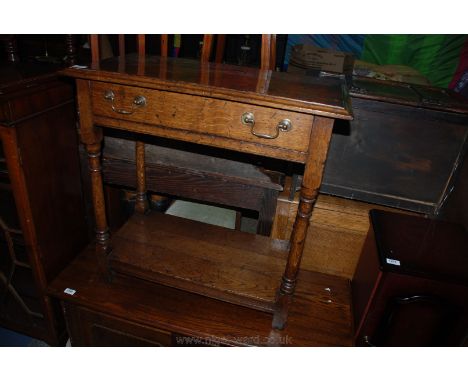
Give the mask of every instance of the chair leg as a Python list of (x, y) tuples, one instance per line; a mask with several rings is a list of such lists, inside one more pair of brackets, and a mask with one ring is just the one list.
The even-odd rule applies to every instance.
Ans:
[(280, 192), (276, 190), (266, 189), (265, 188), (261, 207), (259, 211), (259, 217), (257, 227), (257, 234), (266, 236), (270, 236), (271, 231), (276, 211), (277, 200)]

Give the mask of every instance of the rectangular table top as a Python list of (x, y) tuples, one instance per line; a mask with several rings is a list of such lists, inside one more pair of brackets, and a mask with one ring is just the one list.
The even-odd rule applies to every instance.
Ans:
[(126, 56), (107, 59), (88, 66), (76, 66), (63, 70), (62, 74), (76, 78), (149, 88), (235, 101), (266, 106), (341, 119), (352, 119), (351, 109), (348, 103), (348, 94), (344, 81), (340, 78), (315, 78), (311, 77), (255, 68), (215, 63), (202, 63), (194, 59), (171, 58), (164, 58), (157, 56), (139, 56), (134, 53)]

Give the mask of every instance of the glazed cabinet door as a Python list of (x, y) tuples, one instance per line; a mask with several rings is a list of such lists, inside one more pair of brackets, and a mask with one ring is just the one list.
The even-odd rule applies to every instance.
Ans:
[(33, 270), (28, 252), (28, 246), (22, 231), (13, 188), (7, 166), (7, 161), (4, 154), (4, 141), (0, 139), (0, 324), (4, 325), (15, 330), (26, 332), (30, 335), (37, 336), (46, 328), (43, 308), (34, 277)]

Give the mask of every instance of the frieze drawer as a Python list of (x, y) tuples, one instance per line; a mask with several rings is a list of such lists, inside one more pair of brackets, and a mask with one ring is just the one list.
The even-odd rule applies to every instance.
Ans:
[(312, 115), (211, 98), (188, 95), (178, 93), (95, 82), (92, 86), (92, 100), (93, 110), (96, 115), (129, 121), (154, 125), (232, 139), (301, 152), (307, 152), (310, 133), (313, 121)]

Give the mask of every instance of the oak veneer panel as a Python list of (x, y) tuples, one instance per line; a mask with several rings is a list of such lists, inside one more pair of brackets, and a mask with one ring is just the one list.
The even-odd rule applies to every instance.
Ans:
[[(157, 125), (181, 130), (185, 130), (233, 139), (302, 152), (306, 152), (313, 121), (313, 115), (280, 110), (228, 101), (163, 91), (144, 89), (98, 82), (94, 82), (92, 86), (92, 97), (93, 111), (95, 115)], [(254, 136), (251, 132), (250, 126), (242, 124), (241, 117), (245, 112), (252, 112), (255, 117), (255, 133), (274, 135), (277, 124), (284, 119), (289, 119), (293, 125), (289, 132), (281, 132), (276, 139), (266, 139)], [(119, 114), (114, 111), (110, 102), (103, 97), (107, 90), (112, 90), (115, 95), (114, 106), (125, 111), (134, 111), (130, 114)], [(132, 107), (133, 99), (138, 96), (143, 96), (147, 99), (145, 107)]]
[(261, 236), (237, 231), (154, 212), (148, 215), (135, 214), (112, 238), (112, 251), (110, 263), (112, 269), (125, 274), (131, 274), (167, 285), (204, 294), (210, 297), (267, 311), (273, 311), (276, 293), (285, 267), (288, 245), (286, 241), (274, 240)]

